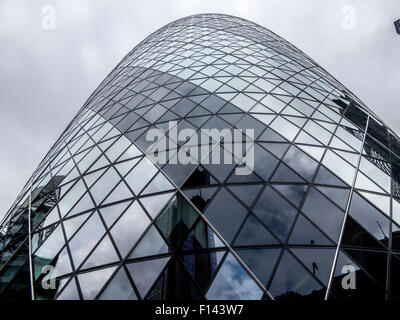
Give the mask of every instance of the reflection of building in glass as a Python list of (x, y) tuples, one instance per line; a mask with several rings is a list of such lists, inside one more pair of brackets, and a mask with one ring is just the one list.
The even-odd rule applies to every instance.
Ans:
[[(292, 299), (399, 298), (400, 248), (398, 241), (400, 217), (400, 139), (352, 93), (302, 52), (280, 37), (259, 25), (231, 16), (206, 14), (188, 17), (171, 23), (151, 35), (130, 52), (99, 86), (51, 149), (15, 202), (1, 225), (0, 298), (7, 299)], [(178, 129), (254, 129), (254, 171), (246, 176), (235, 175), (236, 164), (177, 164), (172, 161), (162, 164), (153, 163), (146, 152), (152, 143), (146, 140), (146, 133), (153, 128), (168, 130), (170, 121), (176, 121)], [(341, 283), (343, 266), (352, 265), (356, 269), (357, 290), (343, 290)], [(54, 266), (53, 276), (57, 278), (56, 289), (45, 291), (40, 283), (50, 277), (41, 271), (48, 264)], [(220, 141), (220, 157), (232, 156), (224, 141)], [(178, 149), (168, 153), (186, 152), (184, 141), (177, 141)]]

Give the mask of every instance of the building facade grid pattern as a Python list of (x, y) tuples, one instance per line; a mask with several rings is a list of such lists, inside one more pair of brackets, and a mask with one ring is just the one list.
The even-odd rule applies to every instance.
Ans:
[[(336, 299), (364, 297), (399, 298), (398, 284), (400, 248), (397, 244), (400, 222), (399, 166), (400, 144), (397, 136), (346, 88), (298, 49), (265, 28), (236, 17), (208, 14), (188, 17), (174, 22), (153, 33), (129, 53), (98, 87), (48, 153), (14, 203), (1, 225), (0, 298), (71, 299)], [(236, 164), (156, 164), (146, 154), (151, 143), (145, 139), (148, 130), (156, 128), (168, 131), (168, 121), (176, 121), (178, 129), (254, 129), (255, 168), (253, 175), (235, 176)], [(345, 290), (340, 286), (345, 265), (354, 266), (357, 277), (357, 289)], [(42, 284), (51, 276), (57, 279), (55, 289), (44, 289)], [(231, 152), (220, 139), (221, 155)], [(167, 152), (177, 152), (186, 147), (178, 140), (178, 148)], [(47, 264), (55, 267), (48, 274), (42, 271)]]

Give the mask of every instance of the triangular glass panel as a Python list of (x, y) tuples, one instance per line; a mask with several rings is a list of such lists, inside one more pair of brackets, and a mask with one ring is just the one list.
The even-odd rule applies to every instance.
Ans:
[(90, 190), (93, 197), (96, 203), (99, 204), (103, 201), (108, 194), (118, 183), (121, 179), (121, 178), (113, 167), (110, 167), (110, 169), (92, 186)]
[(346, 208), (347, 203), (349, 194), (349, 189), (338, 188), (326, 187), (318, 187), (316, 188), (320, 191), (330, 199), (340, 206), (344, 211)]
[(319, 170), (314, 182), (316, 184), (328, 185), (333, 186), (346, 186), (341, 180), (331, 173), (325, 168), (322, 166), (320, 166)]
[(87, 186), (90, 188), (104, 172), (107, 169), (101, 169), (103, 170), (99, 170), (87, 175), (86, 175), (83, 177), (85, 181)]
[(250, 208), (252, 204), (257, 196), (263, 185), (240, 185), (238, 186), (228, 186), (229, 189), (242, 201)]
[(254, 153), (254, 171), (265, 180), (268, 181), (279, 161), (279, 160), (270, 153), (263, 148), (257, 144), (255, 144)]
[(257, 300), (261, 299), (263, 292), (245, 270), (230, 253), (226, 258), (223, 264), (205, 296), (209, 300)]
[[(148, 293), (146, 299), (151, 300), (167, 300), (171, 301), (184, 300), (199, 300), (201, 296), (197, 286), (195, 286), (191, 277), (184, 267), (181, 264), (178, 259), (173, 258), (168, 265), (165, 271), (161, 275), (154, 285), (152, 290)], [(179, 275), (178, 277), (175, 275)]]
[(302, 209), (303, 213), (335, 242), (338, 241), (343, 222), (344, 214), (341, 210), (315, 189), (311, 188), (303, 205)]
[(44, 228), (60, 220), (60, 218), (58, 212), (57, 207), (56, 205), (46, 217), (43, 221), (42, 226), (42, 228)]
[(71, 265), (68, 252), (66, 247), (64, 247), (64, 248), (57, 256), (54, 262), (52, 263), (55, 263), (53, 279), (60, 277), (73, 271)]
[(118, 248), (119, 251), (123, 257), (128, 253), (133, 246), (141, 236), (151, 222), (150, 220), (143, 210), (139, 203), (136, 200), (124, 213), (113, 226), (110, 231), (113, 239)]
[(386, 216), (381, 213), (365, 200), (360, 196), (354, 192), (352, 198), (351, 205), (349, 211), (349, 215), (355, 219), (364, 229), (387, 246), (388, 245), (390, 221)]
[(277, 134), (276, 132), (269, 128), (267, 128), (264, 132), (257, 140), (261, 141), (276, 142), (288, 142), (284, 138)]
[(145, 235), (140, 241), (134, 250), (129, 257), (129, 259), (132, 259), (168, 253), (169, 249), (167, 245), (155, 227), (151, 225), (151, 228), (147, 231)]
[(189, 199), (196, 207), (199, 211), (203, 212), (206, 207), (217, 189), (217, 187), (205, 187), (203, 188), (187, 189), (183, 190), (184, 193)]
[(123, 267), (121, 267), (117, 273), (108, 285), (104, 290), (99, 298), (101, 300), (137, 300), (137, 297), (131, 285), (129, 280)]
[(283, 163), (281, 163), (272, 178), (271, 181), (275, 182), (294, 183), (305, 183), (307, 182), (303, 179), (296, 173)]
[(263, 226), (261, 224), (253, 215), (249, 215), (245, 223), (241, 229), (235, 241), (234, 242), (234, 246), (244, 246), (271, 245), (275, 245), (279, 244), (279, 241)]
[(262, 114), (252, 113), (251, 115), (264, 124), (268, 126), (272, 121), (275, 117), (275, 115), (273, 114)]
[(197, 224), (195, 228), (192, 230), (183, 243), (180, 250), (185, 251), (201, 250), (205, 249), (224, 248), (225, 246), (218, 237), (206, 223), (201, 219)]
[(65, 286), (63, 290), (60, 294), (56, 299), (59, 300), (80, 300), (79, 294), (77, 289), (76, 282), (74, 278), (72, 278), (70, 282)]
[(130, 160), (119, 163), (114, 165), (114, 166), (121, 175), (122, 176), (124, 177), (136, 164), (141, 158), (137, 158)]
[(319, 279), (327, 286), (328, 282), (332, 267), (336, 249), (299, 249), (293, 248), (292, 251), (306, 266), (313, 275)]
[(240, 204), (225, 188), (221, 188), (210, 204), (207, 208), (204, 214), (211, 223), (217, 230), (225, 240), (229, 243), (231, 242), (245, 217), (247, 213), (247, 209)]
[(251, 249), (247, 250), (236, 250), (237, 253), (243, 261), (259, 280), (264, 286), (268, 281), (273, 271), (280, 253), (282, 249)]
[(223, 107), (223, 108), (218, 111), (218, 114), (223, 113), (242, 113), (244, 112), (231, 104), (229, 103), (227, 104)]
[(187, 271), (202, 290), (206, 289), (225, 253), (225, 251), (214, 251), (200, 252), (196, 251), (191, 254), (186, 254), (180, 255), (180, 259), (182, 260), (183, 264)]
[(277, 190), (291, 202), (297, 207), (300, 205), (301, 201), (302, 200), (307, 189), (307, 185), (274, 185), (273, 187)]
[(304, 131), (301, 131), (295, 140), (295, 143), (299, 143), (315, 145), (321, 145), (319, 146), (323, 145), (315, 139), (310, 135)]
[(249, 172), (253, 172), (249, 175), (238, 175), (235, 173), (237, 168), (239, 168), (239, 166), (237, 166), (233, 171), (231, 175), (227, 181), (228, 185), (230, 183), (261, 183), (264, 181), (258, 177), (252, 170), (251, 168), (248, 168)]
[(84, 264), (81, 269), (91, 268), (119, 261), (119, 259), (108, 235), (106, 235), (100, 243), (90, 255)]
[(318, 161), (320, 161), (322, 158), (324, 154), (325, 150), (325, 148), (321, 147), (310, 146), (302, 145), (297, 145), (298, 149), (299, 148)]
[(297, 210), (291, 205), (281, 196), (269, 186), (267, 186), (258, 200), (253, 210), (257, 216), (280, 240), (285, 241), (296, 216)]
[(260, 142), (262, 143), (258, 143), (265, 148), (273, 154), (280, 159), (284, 154), (290, 145), (287, 143), (270, 143)]
[(142, 298), (144, 298), (162, 270), (170, 259), (169, 257), (164, 258), (151, 260), (129, 264), (125, 265), (129, 271), (138, 290)]
[(93, 249), (105, 232), (105, 230), (101, 220), (100, 220), (99, 216), (96, 211), (86, 222), (72, 238), (69, 242), (69, 245), (74, 264), (77, 269), (79, 266), (89, 253)]
[(150, 194), (155, 193), (167, 191), (174, 189), (173, 185), (169, 182), (167, 178), (160, 172), (159, 172), (144, 190), (141, 194), (142, 195)]
[(291, 146), (288, 151), (284, 156), (283, 161), (291, 168), (304, 178), (310, 182), (313, 177), (316, 169), (319, 164), (303, 152), (297, 148), (293, 146)]
[(103, 168), (109, 165), (110, 163), (103, 154), (92, 166), (88, 171), (94, 171), (98, 169)]
[(88, 217), (90, 213), (86, 213), (63, 221), (64, 228), (68, 241), (75, 232), (84, 222)]
[(88, 193), (86, 193), (73, 208), (65, 217), (70, 217), (76, 214), (89, 210), (91, 210), (94, 206), (93, 202), (91, 198)]
[(109, 227), (110, 227), (122, 213), (128, 206), (131, 203), (128, 201), (129, 202), (125, 202), (118, 204), (101, 208), (100, 211), (103, 218), (108, 228)]
[(297, 297), (298, 298), (308, 297), (323, 300), (325, 292), (322, 285), (314, 279), (312, 275), (308, 272), (286, 251), (285, 251), (278, 268), (274, 276), (270, 287), (268, 290), (276, 300), (292, 300)]
[(98, 270), (87, 273), (79, 274), (78, 278), (84, 300), (92, 300), (96, 297), (98, 293), (110, 277), (116, 268), (117, 267), (110, 267), (110, 268)]
[(302, 215), (299, 215), (292, 233), (288, 243), (296, 245), (305, 245), (309, 246), (318, 245), (333, 245), (333, 242), (325, 236), (310, 222)]
[(127, 187), (125, 183), (122, 180), (118, 185), (111, 193), (103, 202), (103, 206), (104, 205), (111, 203), (118, 202), (133, 197), (133, 195)]
[(154, 219), (172, 196), (174, 192), (169, 192), (171, 193), (167, 193), (159, 195), (154, 195), (146, 197), (143, 197), (139, 198), (139, 200), (153, 219)]
[(170, 202), (161, 215), (157, 218), (156, 223), (165, 237), (170, 243), (175, 249), (185, 240), (188, 233), (191, 228), (197, 219), (198, 218), (198, 214), (186, 200), (178, 193)]
[(383, 193), (383, 190), (377, 186), (374, 182), (366, 176), (360, 171), (357, 173), (357, 177), (355, 185), (356, 188), (362, 189), (375, 192), (382, 193)]

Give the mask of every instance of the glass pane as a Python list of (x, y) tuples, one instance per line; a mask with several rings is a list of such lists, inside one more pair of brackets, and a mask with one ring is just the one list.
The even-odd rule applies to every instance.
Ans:
[(273, 271), (278, 258), (281, 251), (281, 249), (251, 249), (249, 250), (237, 250), (236, 252), (247, 266), (257, 277), (262, 284), (266, 285)]
[(120, 269), (105, 289), (99, 298), (101, 300), (137, 300), (137, 298), (124, 269), (125, 268), (120, 268)]
[(110, 277), (116, 268), (117, 267), (110, 267), (112, 268), (102, 269), (87, 273), (79, 274), (78, 278), (84, 300), (93, 300)]
[(127, 175), (125, 179), (132, 190), (136, 194), (138, 194), (151, 179), (157, 172), (157, 168), (146, 158), (143, 158), (139, 164)]
[(290, 229), (296, 215), (296, 210), (274, 190), (271, 187), (267, 186), (254, 208), (255, 213), (261, 220), (280, 240), (285, 241)]
[(233, 197), (225, 188), (222, 188), (208, 207), (204, 213), (213, 226), (217, 229), (224, 239), (229, 243), (231, 242), (240, 225), (244, 219), (247, 212), (247, 210), (242, 206)]
[(304, 269), (286, 250), (276, 272), (273, 278), (271, 286), (268, 291), (273, 295), (276, 300), (291, 300), (303, 298), (323, 300), (325, 292), (321, 284), (314, 279), (311, 274)]
[(87, 255), (94, 247), (105, 232), (105, 229), (96, 211), (83, 226), (75, 235), (70, 241), (69, 245), (74, 264), (76, 269), (86, 257)]
[(122, 256), (125, 256), (132, 247), (136, 242), (150, 223), (149, 219), (137, 201), (130, 206), (130, 207), (116, 223), (110, 231), (113, 238)]
[(257, 300), (261, 299), (263, 292), (245, 270), (230, 253), (225, 260), (215, 279), (207, 293), (206, 298), (210, 300)]
[(166, 264), (170, 258), (163, 258), (161, 259), (151, 260), (140, 262), (130, 264), (126, 265), (140, 294), (143, 299), (148, 291), (155, 281)]
[(302, 210), (308, 218), (309, 218), (334, 241), (337, 242), (339, 237), (344, 215), (344, 213), (338, 208), (313, 188), (312, 188), (309, 193), (303, 206)]
[(146, 234), (141, 240), (132, 253), (128, 258), (137, 258), (150, 256), (155, 255), (168, 253), (169, 249), (167, 245), (155, 227), (151, 225), (151, 227)]

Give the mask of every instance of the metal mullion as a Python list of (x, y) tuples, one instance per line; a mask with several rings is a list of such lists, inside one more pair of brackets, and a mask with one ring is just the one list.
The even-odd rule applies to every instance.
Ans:
[(355, 185), (363, 153), (364, 146), (367, 135), (367, 131), (370, 117), (368, 116), (366, 127), (364, 133), (364, 138), (361, 146), (357, 165), (355, 171), (352, 184), (350, 191), (349, 197), (346, 206), (346, 208), (340, 233), (332, 267), (328, 283), (327, 290), (325, 296), (325, 300), (328, 300), (331, 292), (331, 288), (335, 271), (338, 258), (341, 244), (343, 236), (348, 215), (349, 215), (350, 206), (355, 188)]

